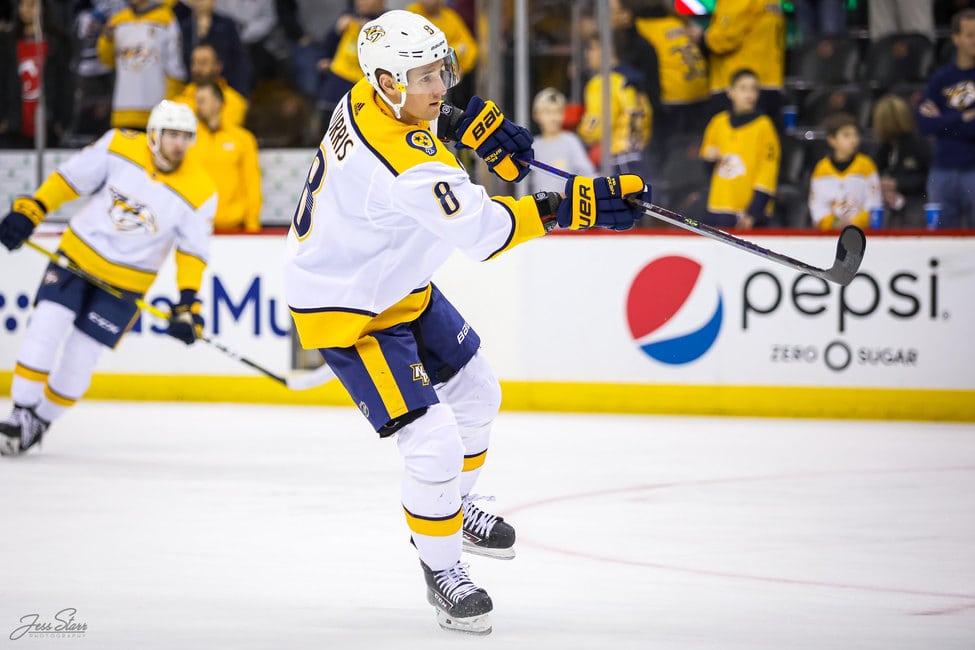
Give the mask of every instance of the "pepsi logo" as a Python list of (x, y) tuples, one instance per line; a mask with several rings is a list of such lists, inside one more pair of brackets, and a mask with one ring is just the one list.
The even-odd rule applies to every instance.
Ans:
[(686, 257), (673, 255), (655, 259), (641, 269), (632, 282), (627, 299), (627, 320), (632, 337), (644, 353), (659, 362), (671, 365), (680, 365), (690, 363), (700, 358), (712, 347), (720, 331), (723, 314), (723, 300), (718, 284), (697, 261)]

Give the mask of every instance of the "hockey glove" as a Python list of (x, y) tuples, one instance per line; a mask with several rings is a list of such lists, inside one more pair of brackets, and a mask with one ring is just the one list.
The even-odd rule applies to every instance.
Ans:
[(203, 332), (204, 320), (200, 313), (201, 304), (194, 291), (190, 290), (182, 290), (180, 302), (173, 306), (166, 334), (183, 342), (187, 345), (193, 344), (197, 338), (201, 337)]
[(46, 208), (42, 203), (30, 197), (19, 197), (14, 200), (10, 211), (0, 222), (0, 242), (9, 250), (14, 250), (20, 247), (31, 235), (37, 224), (43, 221), (46, 215)]
[(593, 227), (603, 227), (618, 231), (630, 229), (643, 214), (643, 209), (632, 205), (624, 197), (632, 196), (648, 203), (651, 199), (651, 188), (640, 176), (633, 174), (624, 174), (614, 176), (594, 178), (574, 176), (567, 181), (565, 191), (565, 198), (560, 204), (557, 215), (557, 220), (560, 227), (575, 230), (587, 229)]
[(482, 100), (479, 96), (473, 96), (464, 111), (465, 116), (457, 128), (457, 148), (472, 148), (487, 165), (490, 171), (505, 181), (516, 182), (524, 178), (531, 170), (526, 166), (518, 163), (515, 159), (531, 160), (535, 156), (532, 147), (533, 138), (528, 130), (508, 120), (494, 102)]

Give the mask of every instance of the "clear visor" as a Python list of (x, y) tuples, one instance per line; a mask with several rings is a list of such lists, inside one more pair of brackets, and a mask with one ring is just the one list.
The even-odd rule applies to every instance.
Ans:
[(407, 85), (405, 89), (406, 93), (427, 94), (439, 91), (442, 83), (443, 89), (450, 89), (459, 83), (461, 76), (461, 70), (454, 50), (450, 48), (447, 55), (433, 64), (419, 68), (412, 69), (407, 72)]

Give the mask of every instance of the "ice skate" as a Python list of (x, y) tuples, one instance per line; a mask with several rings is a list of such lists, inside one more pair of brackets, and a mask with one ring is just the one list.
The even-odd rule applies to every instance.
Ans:
[(487, 513), (474, 504), (477, 499), (486, 498), (475, 495), (470, 495), (462, 498), (463, 520), (463, 550), (468, 553), (500, 559), (511, 559), (515, 557), (515, 551), (513, 547), (515, 540), (515, 529), (500, 517)]
[(38, 417), (32, 408), (19, 405), (15, 405), (11, 415), (4, 421), (0, 423), (0, 455), (9, 456), (20, 455), (36, 444), (40, 442), (50, 423)]
[(428, 588), (427, 593), (428, 602), (436, 608), (438, 623), (442, 629), (487, 636), (492, 630), (489, 614), (494, 607), (490, 597), (485, 590), (474, 584), (467, 573), (467, 565), (459, 561), (450, 568), (439, 571), (434, 571), (421, 561), (421, 565)]

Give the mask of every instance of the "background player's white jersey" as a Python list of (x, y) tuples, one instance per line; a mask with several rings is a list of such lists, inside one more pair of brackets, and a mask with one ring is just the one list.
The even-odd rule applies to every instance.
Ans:
[(286, 295), (304, 348), (349, 347), (364, 333), (416, 318), (429, 301), (431, 277), (456, 247), (476, 260), (484, 260), (529, 238), (544, 234), (533, 198), (516, 201), (507, 197), (490, 198), (483, 188), (473, 183), (454, 155), (430, 132), (428, 123), (409, 125), (398, 121), (364, 78), (343, 98), (330, 123), (308, 175), (289, 235), (286, 268)]
[[(173, 173), (160, 173), (153, 165), (145, 134), (132, 131), (110, 130), (97, 141), (63, 163), (38, 192), (37, 197), (45, 201), (52, 185), (66, 183), (68, 190), (60, 192), (63, 198), (71, 199), (81, 195), (92, 195), (71, 218), (59, 248), (84, 269), (120, 288), (143, 293), (150, 285), (175, 243), (178, 248), (177, 261), (201, 270), (206, 263), (217, 197), (214, 184), (207, 174), (188, 157)], [(199, 280), (180, 283), (181, 288), (199, 289)], [(186, 264), (187, 255), (195, 260)]]

